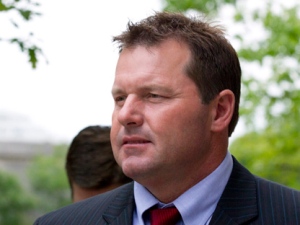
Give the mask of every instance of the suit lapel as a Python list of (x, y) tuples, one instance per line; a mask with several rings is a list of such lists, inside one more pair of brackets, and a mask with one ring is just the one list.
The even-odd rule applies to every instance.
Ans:
[(210, 225), (223, 224), (233, 225), (242, 224), (252, 219), (258, 215), (257, 202), (257, 197), (256, 182), (254, 176), (250, 172), (237, 162), (235, 158), (233, 158), (233, 168), (232, 173), (227, 184), (214, 213), (211, 220)]
[[(256, 217), (258, 214), (256, 182), (253, 175), (233, 158), (233, 169), (231, 175), (214, 213), (210, 222), (210, 225), (220, 225), (218, 224), (236, 225), (245, 223)], [(122, 189), (111, 203), (103, 215), (103, 219), (110, 225), (131, 225), (132, 223), (133, 210), (135, 206), (133, 191), (133, 182), (125, 188)]]
[(112, 201), (107, 209), (103, 214), (103, 219), (108, 223), (106, 224), (115, 225), (131, 225), (132, 223), (133, 217), (132, 219), (134, 206), (135, 205), (134, 201), (133, 188), (133, 182), (129, 185), (127, 185), (127, 187), (122, 189), (120, 193), (115, 197), (114, 201)]

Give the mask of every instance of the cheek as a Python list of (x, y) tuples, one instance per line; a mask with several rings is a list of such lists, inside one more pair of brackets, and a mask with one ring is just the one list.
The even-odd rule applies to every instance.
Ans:
[(115, 159), (119, 166), (121, 166), (122, 158), (123, 158), (122, 153), (120, 150), (120, 148), (117, 143), (117, 139), (115, 134), (114, 136), (113, 132), (111, 136), (111, 141), (112, 151)]
[(187, 108), (184, 108), (177, 111), (178, 113), (169, 114), (165, 114), (161, 129), (168, 129), (163, 131), (176, 143), (181, 142), (181, 143), (190, 144), (189, 142), (199, 141), (199, 137), (203, 136), (204, 132), (208, 131), (208, 122), (209, 118), (205, 110), (200, 110), (199, 107), (191, 107)]
[(111, 120), (112, 118), (112, 124), (116, 123), (117, 121), (117, 113), (116, 109), (114, 109), (112, 115)]
[(117, 137), (118, 132), (120, 128), (120, 124), (117, 118), (117, 113), (114, 109), (112, 116), (112, 123), (110, 137), (113, 142), (113, 140), (115, 141)]
[(119, 131), (118, 125), (113, 123), (111, 127), (110, 139), (113, 152), (115, 156), (116, 157), (119, 153), (118, 138), (118, 129)]
[(112, 124), (110, 134), (111, 143), (113, 144), (114, 140), (115, 142), (116, 136), (116, 123), (115, 125), (113, 121)]

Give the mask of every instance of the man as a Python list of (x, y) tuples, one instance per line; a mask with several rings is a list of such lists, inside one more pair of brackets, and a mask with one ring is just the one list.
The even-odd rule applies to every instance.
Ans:
[[(115, 158), (125, 174), (134, 180), (133, 184), (128, 184), (108, 193), (93, 198), (80, 204), (73, 205), (49, 214), (37, 220), (36, 224), (117, 224), (121, 225), (164, 224), (204, 225), (211, 224), (236, 224), (300, 224), (300, 192), (254, 176), (234, 159), (228, 151), (228, 138), (232, 133), (238, 120), (241, 74), (240, 65), (235, 51), (225, 38), (222, 29), (195, 18), (188, 18), (179, 13), (155, 13), (155, 14), (135, 24), (129, 23), (126, 31), (113, 39), (120, 44), (120, 55), (118, 60), (112, 92), (115, 104), (112, 120), (111, 140)], [(168, 218), (173, 222), (165, 222)]]
[(72, 201), (77, 202), (113, 189), (131, 181), (131, 179), (125, 176), (115, 160), (112, 151), (110, 140), (110, 127), (104, 126), (89, 126), (81, 130), (73, 139), (69, 148), (66, 159), (66, 170), (71, 190)]

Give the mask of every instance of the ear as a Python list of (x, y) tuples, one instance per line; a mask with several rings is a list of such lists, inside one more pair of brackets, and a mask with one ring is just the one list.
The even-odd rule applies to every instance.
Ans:
[(235, 97), (232, 91), (227, 89), (219, 93), (217, 97), (215, 98), (214, 103), (215, 101), (214, 108), (214, 115), (213, 120), (211, 126), (211, 130), (214, 132), (218, 132), (222, 131), (228, 127), (232, 117), (234, 110), (235, 101)]

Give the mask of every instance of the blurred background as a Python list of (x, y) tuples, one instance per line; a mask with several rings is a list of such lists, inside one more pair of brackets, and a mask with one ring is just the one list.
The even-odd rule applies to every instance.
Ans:
[(90, 125), (110, 125), (113, 103), (110, 92), (119, 49), (111, 42), (113, 36), (124, 30), (128, 21), (137, 21), (160, 10), (180, 11), (190, 15), (205, 15), (226, 29), (227, 37), (237, 51), (241, 60), (243, 75), (242, 93), (239, 124), (230, 140), (230, 151), (253, 173), (300, 190), (300, 15), (300, 3), (295, 0), (286, 1), (282, 0), (151, 0), (115, 0), (103, 2), (92, 0), (83, 2), (67, 0), (63, 1), (53, 0), (36, 1), (30, 0), (0, 0), (0, 194), (0, 225), (32, 224), (35, 218), (44, 213), (71, 203), (70, 193), (64, 167), (66, 151), (73, 137), (83, 128)]

